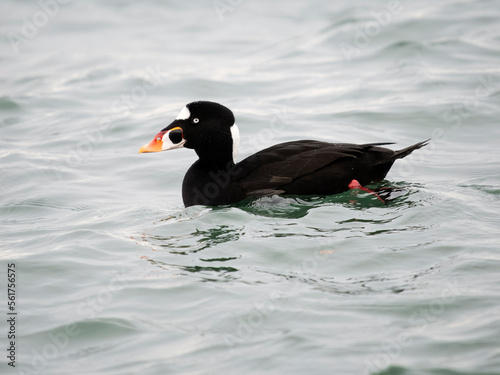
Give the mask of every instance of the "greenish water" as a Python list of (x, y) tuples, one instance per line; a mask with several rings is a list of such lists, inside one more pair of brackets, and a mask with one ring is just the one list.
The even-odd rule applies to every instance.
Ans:
[[(499, 94), (500, 90), (500, 3), (496, 1), (339, 1), (329, 4), (317, 1), (208, 1), (135, 3), (130, 1), (44, 2), (8, 0), (0, 6), (0, 202), (1, 374), (406, 374), (473, 375), (500, 374), (500, 218)], [(301, 138), (358, 143), (393, 141), (398, 149), (432, 137), (431, 144), (394, 165), (384, 185), (399, 188), (385, 206), (371, 195), (352, 191), (332, 197), (271, 197), (219, 208), (182, 207), (181, 181), (196, 155), (188, 149), (139, 156), (138, 149), (169, 123), (186, 103), (201, 99), (221, 102), (234, 111), (241, 134), (240, 159), (272, 144)], [(8, 365), (8, 264), (15, 264), (16, 321), (15, 368)]]

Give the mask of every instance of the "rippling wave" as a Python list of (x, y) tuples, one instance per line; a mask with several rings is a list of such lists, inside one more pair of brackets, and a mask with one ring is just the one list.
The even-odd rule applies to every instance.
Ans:
[[(500, 10), (494, 1), (391, 2), (375, 1), (301, 2), (209, 1), (136, 3), (128, 1), (47, 2), (8, 0), (3, 5), (0, 47), (0, 255), (3, 281), (8, 264), (16, 263), (17, 306), (16, 368), (9, 367), (6, 356), (1, 357), (2, 373), (51, 374), (279, 374), (448, 374), (487, 375), (500, 373), (498, 301), (499, 153), (498, 111), (500, 44), (498, 29)], [(241, 134), (240, 159), (271, 145), (296, 139), (314, 139), (336, 142), (394, 142), (397, 149), (431, 137), (428, 146), (397, 162), (382, 183), (371, 186), (385, 202), (373, 195), (355, 190), (333, 196), (271, 196), (223, 207), (182, 207), (181, 181), (196, 156), (189, 150), (138, 156), (137, 149), (168, 123), (186, 103), (201, 99), (222, 102), (234, 111)]]

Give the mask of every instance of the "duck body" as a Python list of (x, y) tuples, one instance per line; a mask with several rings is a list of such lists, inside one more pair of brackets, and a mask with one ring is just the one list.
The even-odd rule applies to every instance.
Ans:
[(427, 140), (397, 151), (382, 147), (390, 143), (353, 144), (324, 142), (312, 140), (302, 140), (283, 143), (269, 147), (250, 156), (238, 163), (234, 163), (234, 154), (239, 136), (231, 110), (219, 104), (210, 102), (195, 102), (187, 105), (175, 121), (160, 132), (150, 144), (143, 146), (140, 152), (153, 152), (182, 147), (194, 148), (200, 158), (188, 169), (183, 181), (182, 194), (185, 206), (200, 205), (214, 206), (232, 204), (247, 198), (253, 198), (271, 195), (331, 195), (349, 190), (351, 181), (356, 180), (362, 185), (375, 181), (384, 179), (395, 161), (426, 145)]

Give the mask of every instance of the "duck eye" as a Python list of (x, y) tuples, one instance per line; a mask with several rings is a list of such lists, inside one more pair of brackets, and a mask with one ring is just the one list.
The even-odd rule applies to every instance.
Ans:
[(193, 123), (198, 123), (199, 121), (199, 119), (198, 118), (194, 118), (193, 121)]
[(159, 137), (157, 138), (156, 139), (157, 142), (161, 141), (161, 138)]

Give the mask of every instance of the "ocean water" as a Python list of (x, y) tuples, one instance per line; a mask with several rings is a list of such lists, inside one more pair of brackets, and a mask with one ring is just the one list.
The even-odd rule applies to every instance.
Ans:
[[(0, 7), (0, 312), (1, 374), (282, 374), (475, 375), (500, 374), (500, 129), (500, 1), (251, 1), (247, 0), (165, 1), (4, 1)], [(395, 142), (395, 150), (431, 137), (430, 145), (397, 162), (381, 186), (397, 188), (385, 205), (367, 193), (353, 191), (329, 197), (269, 197), (225, 207), (182, 207), (181, 180), (196, 156), (190, 149), (139, 155), (137, 150), (172, 120), (186, 103), (197, 100), (217, 101), (233, 109), (242, 135), (239, 160), (269, 145), (297, 139), (360, 143)]]

